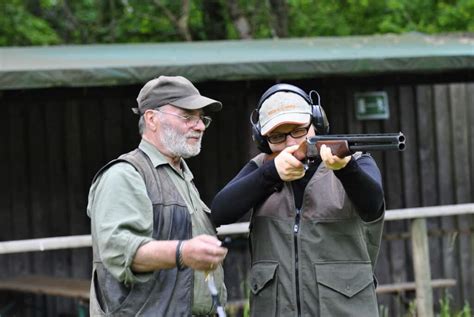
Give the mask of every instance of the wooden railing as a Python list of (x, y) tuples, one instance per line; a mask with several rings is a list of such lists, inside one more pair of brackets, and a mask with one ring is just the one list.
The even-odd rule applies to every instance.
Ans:
[[(433, 287), (437, 287), (437, 282), (431, 281), (431, 272), (429, 259), (428, 236), (426, 222), (426, 218), (433, 217), (439, 217), (463, 215), (468, 214), (474, 214), (474, 203), (466, 204), (450, 205), (401, 209), (386, 210), (385, 221), (407, 220), (411, 220), (411, 234), (413, 263), (414, 268), (417, 310), (419, 316), (434, 316), (433, 307)], [(78, 235), (76, 236), (54, 237), (48, 238), (21, 240), (0, 242), (0, 254), (41, 251), (63, 249), (90, 247), (92, 244), (90, 235)], [(244, 222), (218, 227), (218, 235), (225, 235), (248, 234), (249, 222)], [(445, 285), (452, 285), (453, 281), (451, 280)], [(405, 283), (408, 287), (412, 287), (412, 283)]]
[[(431, 272), (429, 260), (428, 235), (426, 222), (426, 218), (433, 217), (438, 217), (453, 216), (469, 214), (474, 214), (474, 203), (470, 204), (447, 205), (439, 206), (386, 210), (385, 221), (407, 220), (411, 220), (411, 228), (410, 228), (412, 247), (412, 252), (415, 280), (416, 300), (418, 316), (423, 316), (430, 317), (434, 316), (433, 305), (433, 287), (447, 287), (455, 285), (455, 281), (451, 279), (431, 281)], [(240, 234), (244, 234), (248, 233), (248, 223), (238, 223), (219, 227), (218, 234), (223, 235)], [(403, 283), (407, 285), (401, 285), (382, 287), (384, 293), (390, 290), (403, 289), (410, 289), (413, 283)]]
[(20, 253), (25, 252), (45, 251), (50, 250), (67, 249), (87, 247), (91, 247), (92, 245), (91, 235), (77, 235), (73, 236), (65, 236), (45, 238), (31, 239), (19, 240), (0, 242), (0, 254)]

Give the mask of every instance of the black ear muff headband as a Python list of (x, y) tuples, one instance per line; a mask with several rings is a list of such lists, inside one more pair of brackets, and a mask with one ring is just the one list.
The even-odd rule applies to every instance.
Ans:
[[(320, 97), (317, 91), (313, 90), (308, 94), (300, 88), (290, 84), (280, 83), (272, 86), (262, 95), (257, 105), (257, 108), (250, 114), (250, 121), (252, 128), (252, 137), (259, 150), (264, 153), (271, 154), (272, 152), (265, 137), (261, 135), (261, 127), (259, 121), (259, 112), (264, 101), (277, 92), (292, 92), (302, 97), (312, 107), (312, 117), (311, 121), (317, 133), (321, 135), (329, 133), (329, 123), (324, 110), (320, 103)], [(312, 97), (313, 93), (317, 95), (317, 104), (314, 103)]]

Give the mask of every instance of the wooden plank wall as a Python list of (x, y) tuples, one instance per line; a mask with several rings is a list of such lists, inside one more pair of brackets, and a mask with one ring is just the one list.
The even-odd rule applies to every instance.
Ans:
[[(2, 92), (0, 104), (4, 113), (1, 117), (1, 141), (3, 154), (1, 158), (2, 177), (0, 183), (2, 199), (0, 203), (0, 241), (8, 240), (86, 234), (90, 233), (89, 220), (86, 214), (88, 188), (94, 174), (104, 162), (133, 147), (139, 138), (133, 115), (127, 116), (125, 109), (134, 105), (133, 93), (121, 94), (120, 89), (56, 89)], [(0, 257), (1, 264), (0, 277), (28, 274), (38, 274), (84, 278), (90, 278), (92, 258), (90, 249), (77, 249), (7, 255)], [(37, 315), (37, 311), (46, 311), (46, 315), (57, 316), (63, 313), (77, 311), (76, 304), (73, 300), (47, 297), (46, 302), (42, 296), (2, 294), (0, 308), (14, 303), (12, 312), (21, 309), (20, 315)]]
[[(0, 121), (1, 152), (0, 161), (0, 241), (89, 233), (89, 220), (86, 215), (87, 194), (92, 177), (104, 163), (135, 147), (138, 142), (137, 119), (131, 112), (140, 86), (102, 88), (48, 89), (0, 92), (0, 106), (3, 111)], [(388, 76), (383, 78), (336, 78), (290, 81), (307, 90), (317, 89), (321, 95), (322, 105), (329, 116), (332, 133), (375, 133), (403, 131), (407, 137), (407, 150), (402, 153), (373, 153), (382, 173), (388, 209), (472, 202), (474, 186), (474, 82), (418, 82), (415, 76), (404, 80)], [(209, 205), (215, 193), (226, 184), (257, 151), (250, 137), (249, 116), (260, 96), (274, 81), (239, 81), (235, 82), (210, 82), (197, 85), (203, 94), (224, 101), (224, 111), (213, 115), (214, 121), (205, 135), (202, 154), (188, 161), (203, 199)], [(474, 222), (471, 216), (429, 220), (431, 261), (433, 278), (455, 278), (459, 285), (449, 290), (457, 307), (468, 301), (474, 308), (474, 239), (472, 233)], [(91, 253), (88, 248), (69, 251), (49, 251), (44, 253), (16, 254), (0, 257), (0, 277), (30, 273), (89, 278), (91, 268)], [(383, 284), (413, 280), (410, 243), (407, 239), (408, 222), (387, 223), (377, 268), (378, 281)], [(230, 300), (240, 299), (247, 293), (248, 255), (246, 239), (236, 239), (226, 261), (227, 281)], [(385, 90), (389, 96), (390, 120), (356, 121), (354, 113), (354, 92)], [(37, 296), (21, 296), (30, 315), (40, 306), (53, 316), (73, 309), (74, 302), (61, 299), (48, 299), (46, 305)], [(380, 302), (395, 315), (403, 314), (414, 294), (380, 296)], [(17, 296), (2, 293), (0, 305), (19, 300)], [(441, 294), (436, 290), (435, 303)]]

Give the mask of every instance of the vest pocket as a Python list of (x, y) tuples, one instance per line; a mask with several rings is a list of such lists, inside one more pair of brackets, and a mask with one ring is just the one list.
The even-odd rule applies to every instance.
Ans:
[[(132, 295), (133, 287), (127, 287), (116, 280), (102, 264), (99, 264), (93, 271), (93, 281), (94, 293), (96, 296), (95, 300), (97, 304), (97, 310), (105, 316), (110, 316), (114, 314), (129, 301)], [(101, 290), (100, 286), (105, 288)]]
[(320, 316), (378, 316), (378, 312), (372, 268), (370, 262), (363, 262), (349, 263), (351, 262), (339, 263), (330, 262), (328, 263), (315, 263), (315, 269), (320, 305)]
[(277, 272), (278, 262), (274, 261), (262, 261), (253, 264), (250, 274), (250, 282), (251, 294), (250, 298), (251, 316), (276, 316), (277, 306), (278, 284)]

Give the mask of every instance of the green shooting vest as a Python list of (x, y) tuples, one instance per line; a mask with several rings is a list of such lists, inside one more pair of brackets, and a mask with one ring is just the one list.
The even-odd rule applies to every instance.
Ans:
[[(323, 317), (334, 316), (340, 317), (347, 316), (379, 316), (375, 288), (374, 269), (379, 249), (383, 227), (383, 216), (375, 221), (368, 223), (362, 221), (344, 190), (342, 185), (333, 172), (321, 164), (307, 185), (304, 192), (302, 209), (296, 210), (291, 183), (285, 182), (281, 191), (272, 193), (261, 205), (254, 208), (251, 220), (250, 229), (251, 270), (250, 277), (250, 301), (251, 317), (291, 316)], [(252, 159), (260, 166), (263, 162), (263, 154)]]
[[(149, 281), (128, 286), (116, 280), (107, 270), (103, 264), (95, 244), (93, 244), (93, 253), (94, 263), (91, 289), (90, 310), (91, 316), (173, 316), (191, 316), (193, 287), (193, 269), (186, 268), (179, 272), (177, 268), (159, 270), (155, 271)], [(192, 238), (192, 227), (191, 216), (183, 199), (165, 170), (160, 168), (155, 169), (147, 156), (141, 150), (137, 149), (110, 162), (100, 170), (94, 178), (94, 180), (110, 166), (118, 162), (127, 162), (133, 165), (142, 176), (145, 182), (150, 200), (153, 206), (153, 230), (152, 237), (156, 240), (183, 240)]]

